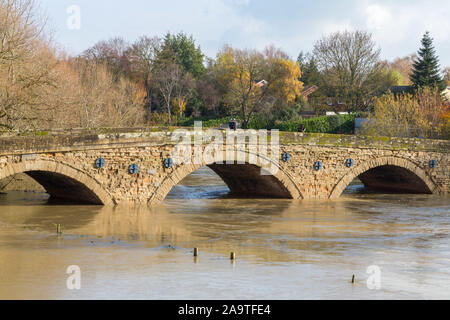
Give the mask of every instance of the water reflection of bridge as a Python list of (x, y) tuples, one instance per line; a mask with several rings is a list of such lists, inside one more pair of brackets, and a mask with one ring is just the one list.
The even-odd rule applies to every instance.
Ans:
[(260, 261), (274, 261), (279, 262), (297, 260), (307, 262), (301, 252), (321, 252), (325, 254), (333, 255), (344, 247), (354, 245), (359, 239), (364, 239), (373, 232), (384, 233), (392, 232), (392, 225), (386, 224), (371, 226), (361, 219), (365, 214), (369, 220), (373, 213), (365, 210), (370, 208), (369, 203), (362, 200), (319, 201), (315, 200), (302, 201), (282, 200), (247, 200), (222, 199), (218, 200), (202, 200), (200, 205), (190, 208), (183, 205), (183, 200), (168, 200), (165, 205), (149, 208), (145, 206), (137, 207), (96, 207), (38, 206), (20, 207), (21, 216), (14, 218), (14, 224), (25, 225), (32, 230), (54, 235), (54, 222), (62, 223), (64, 231), (64, 247), (77, 246), (140, 246), (151, 249), (169, 250), (170, 245), (189, 255), (192, 248), (199, 247), (201, 251), (227, 258), (231, 251), (236, 251), (239, 256), (249, 256)]

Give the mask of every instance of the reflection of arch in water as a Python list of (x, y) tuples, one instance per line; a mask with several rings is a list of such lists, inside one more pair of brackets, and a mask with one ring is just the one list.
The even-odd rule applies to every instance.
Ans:
[(48, 160), (37, 160), (17, 163), (9, 165), (0, 169), (0, 180), (16, 174), (23, 173), (27, 174), (44, 187), (51, 197), (58, 199), (77, 202), (100, 205), (110, 205), (114, 204), (113, 199), (97, 180), (86, 173), (65, 163)]
[(296, 211), (296, 205), (302, 201), (256, 199), (242, 200), (232, 199), (222, 199), (217, 202), (213, 201), (204, 201), (205, 208), (199, 211), (197, 207), (188, 209), (181, 203), (170, 205), (150, 206), (128, 206), (102, 207), (89, 223), (79, 228), (68, 231), (69, 234), (87, 235), (97, 243), (111, 243), (118, 244), (118, 238), (123, 245), (133, 245), (137, 240), (150, 249), (161, 250), (167, 250), (169, 244), (185, 251), (197, 247), (203, 252), (208, 252), (228, 257), (231, 247), (241, 255), (251, 255), (263, 259), (269, 259), (283, 261), (289, 259), (289, 254), (267, 246), (262, 247), (258, 239), (251, 238), (245, 241), (245, 245), (241, 245), (241, 239), (246, 237), (248, 232), (262, 233), (273, 232), (278, 235), (280, 233), (271, 225), (276, 221), (287, 221), (283, 219), (288, 212), (293, 215)]
[(115, 237), (124, 240), (153, 240), (158, 247), (160, 245), (163, 238), (167, 238), (167, 241), (174, 241), (178, 238), (193, 238), (190, 234), (185, 231), (185, 225), (177, 220), (177, 217), (170, 214), (164, 206), (151, 207), (145, 206), (104, 206), (88, 224), (78, 229), (71, 231), (80, 234), (84, 234), (101, 238)]
[[(230, 190), (231, 194), (253, 197), (259, 197), (289, 199), (300, 199), (304, 197), (291, 177), (272, 161), (255, 155), (257, 163), (271, 162), (272, 166), (276, 166), (276, 173), (272, 175), (261, 175), (262, 168), (256, 165), (247, 163), (243, 164), (236, 163), (232, 164), (203, 163), (198, 165), (192, 164), (185, 164), (178, 167), (168, 175), (154, 193), (150, 199), (150, 203), (155, 204), (161, 203), (172, 189), (182, 181), (185, 177), (203, 167), (207, 166), (213, 170), (227, 185)], [(245, 152), (245, 157), (248, 158), (249, 153)]]
[(354, 179), (359, 178), (366, 187), (389, 192), (400, 193), (429, 194), (438, 193), (438, 189), (436, 185), (426, 173), (425, 171), (413, 163), (405, 159), (392, 157), (386, 157), (368, 161), (355, 168), (344, 176), (336, 185), (331, 194), (330, 198), (333, 199), (340, 197), (343, 192)]

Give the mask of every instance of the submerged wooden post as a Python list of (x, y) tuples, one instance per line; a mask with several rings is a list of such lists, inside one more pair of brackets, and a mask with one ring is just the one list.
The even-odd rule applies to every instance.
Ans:
[(231, 252), (230, 257), (231, 260), (235, 260), (236, 258), (235, 252)]
[(193, 252), (194, 257), (198, 257), (198, 248), (194, 248), (194, 254)]
[(353, 274), (351, 283), (354, 284), (355, 284), (355, 274), (354, 276)]
[(57, 231), (56, 229), (57, 235), (61, 235), (62, 233), (61, 224), (57, 224)]

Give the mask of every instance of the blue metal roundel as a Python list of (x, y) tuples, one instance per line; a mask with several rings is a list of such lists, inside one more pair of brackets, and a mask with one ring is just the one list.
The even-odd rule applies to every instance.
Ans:
[(314, 165), (314, 169), (317, 171), (320, 171), (323, 167), (323, 165), (321, 161), (317, 161)]
[(129, 173), (132, 174), (137, 174), (139, 171), (139, 166), (135, 164), (133, 164), (129, 166)]
[(437, 167), (437, 161), (435, 160), (431, 160), (429, 163), (429, 167), (433, 169)]
[(288, 153), (284, 153), (282, 156), (282, 158), (283, 162), (287, 162), (286, 163), (290, 161), (291, 157), (292, 156)]
[(173, 160), (174, 159), (168, 158), (164, 160), (164, 167), (167, 168), (171, 168), (173, 165)]
[(105, 159), (101, 158), (98, 158), (95, 162), (96, 169), (97, 168), (102, 168), (104, 167), (106, 163)]
[(354, 160), (350, 158), (351, 159), (347, 159), (346, 162), (346, 166), (349, 168), (353, 167), (355, 162)]

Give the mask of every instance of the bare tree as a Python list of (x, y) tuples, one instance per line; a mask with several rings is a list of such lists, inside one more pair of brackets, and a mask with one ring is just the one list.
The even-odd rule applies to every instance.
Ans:
[(43, 33), (45, 22), (36, 14), (34, 0), (0, 0), (0, 126), (9, 129), (24, 129), (32, 127), (44, 117), (51, 117), (51, 107), (46, 99), (49, 92), (55, 87), (54, 68), (57, 62)]
[(71, 79), (70, 100), (72, 105), (66, 111), (72, 110), (74, 117), (78, 122), (79, 127), (93, 128), (102, 126), (115, 127), (131, 126), (143, 122), (144, 116), (144, 110), (142, 107), (142, 101), (145, 95), (145, 91), (128, 78), (123, 76), (117, 79), (106, 64), (98, 64), (90, 60), (78, 59), (72, 63), (71, 68), (77, 74)]
[(7, 61), (14, 61), (26, 54), (30, 44), (43, 38), (43, 30), (45, 26), (45, 22), (35, 13), (36, 5), (34, 0), (0, 0), (0, 63)]
[(378, 67), (380, 59), (380, 49), (377, 49), (371, 35), (363, 31), (347, 32), (339, 32), (323, 38), (316, 43), (313, 52), (320, 70), (327, 73), (338, 85), (361, 86)]
[(195, 81), (193, 77), (190, 73), (184, 73), (178, 82), (175, 88), (175, 102), (180, 118), (183, 116), (187, 102), (191, 95), (195, 85)]
[(106, 64), (114, 75), (117, 81), (120, 77), (120, 76), (125, 75), (129, 72), (129, 67), (130, 69), (128, 58), (126, 54), (129, 48), (129, 45), (123, 38), (117, 37), (105, 41), (101, 41), (96, 44), (84, 52), (81, 57), (94, 61), (98, 64)]
[(170, 64), (166, 66), (155, 71), (154, 76), (154, 80), (156, 88), (158, 89), (163, 99), (169, 119), (169, 125), (172, 121), (171, 117), (172, 111), (172, 100), (176, 94), (176, 89), (179, 83), (182, 78), (182, 71), (180, 67), (176, 64)]
[(204, 105), (207, 111), (212, 111), (214, 115), (219, 116), (219, 110), (218, 110), (220, 99), (220, 94), (215, 84), (214, 78), (214, 74), (211, 72), (206, 72), (197, 82), (197, 89), (199, 93), (202, 98)]
[(146, 92), (146, 108), (151, 114), (152, 96), (151, 75), (154, 68), (154, 63), (161, 49), (162, 41), (160, 38), (156, 37), (151, 38), (146, 36), (143, 36), (136, 41), (127, 51), (127, 55), (131, 65), (131, 72), (138, 81), (143, 81)]
[(342, 100), (351, 108), (359, 108), (367, 106), (367, 101), (378, 88), (376, 81), (382, 68), (380, 62), (380, 50), (372, 39), (372, 35), (363, 31), (358, 31), (352, 32), (346, 31), (344, 32), (338, 32), (324, 37), (315, 44), (313, 52), (314, 58), (322, 75), (322, 79), (330, 95), (333, 95)]
[(0, 128), (23, 131), (33, 129), (42, 129), (80, 127), (119, 126), (135, 125), (143, 121), (144, 117), (143, 103), (146, 91), (133, 81), (119, 73), (114, 73), (109, 64), (109, 57), (117, 58), (124, 55), (124, 44), (121, 40), (114, 41), (104, 48), (106, 60), (81, 58), (69, 59), (62, 53), (55, 50), (44, 29), (44, 21), (38, 16), (33, 0), (0, 0)]

